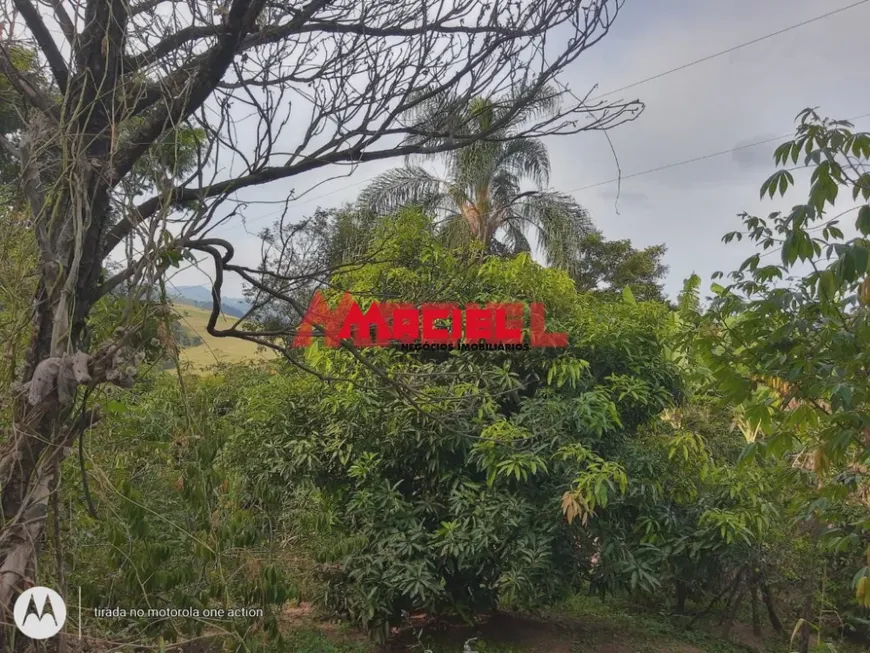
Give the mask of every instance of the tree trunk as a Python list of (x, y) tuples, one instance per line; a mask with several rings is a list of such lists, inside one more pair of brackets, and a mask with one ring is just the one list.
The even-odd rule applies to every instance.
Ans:
[(808, 653), (812, 634), (812, 630), (811, 625), (813, 617), (813, 599), (811, 591), (805, 598), (803, 608), (801, 614), (801, 624), (799, 630), (797, 651), (800, 653)]
[[(108, 221), (109, 202), (108, 187), (100, 160), (108, 151), (108, 131), (94, 122), (104, 110), (101, 101), (91, 110), (50, 120), (38, 112), (29, 115), (20, 140), (21, 177), (39, 253), (38, 267), (39, 281), (34, 300), (34, 320), (28, 352), (15, 394), (11, 431), (0, 452), (0, 518), (0, 612), (6, 625), (12, 623), (11, 612), (14, 600), (23, 589), (34, 584), (34, 564), (44, 533), (49, 498), (58, 485), (58, 468), (78, 433), (86, 427), (84, 406), (77, 421), (73, 415), (78, 384), (94, 385), (112, 378), (105, 373), (117, 362), (113, 351), (103, 349), (101, 361), (78, 351), (102, 267), (103, 230)], [(87, 73), (76, 79), (84, 96), (98, 96)], [(0, 650), (10, 650), (8, 633), (3, 633)], [(111, 21), (111, 13), (97, 16), (93, 19)]]
[[(21, 591), (35, 584), (34, 573), (36, 558), (43, 539), (50, 496), (57, 489), (59, 465), (71, 449), (76, 437), (94, 418), (82, 408), (78, 421), (72, 417), (77, 383), (97, 383), (106, 380), (106, 365), (113, 365), (108, 359), (85, 358), (83, 374), (73, 377), (73, 361), (92, 301), (84, 291), (101, 267), (93, 240), (93, 229), (85, 228), (78, 245), (73, 237), (39, 235), (41, 254), (41, 280), (35, 298), (37, 313), (24, 372), (15, 402), (11, 434), (0, 452), (0, 510), (4, 526), (0, 534), (0, 609), (5, 624), (11, 624), (14, 600)], [(12, 650), (8, 631), (0, 636), (0, 651)], [(93, 219), (91, 214), (85, 221), (79, 215), (68, 220), (84, 227)], [(75, 231), (66, 225), (56, 228), (62, 232)], [(90, 256), (84, 256), (81, 251), (87, 245), (91, 250)], [(39, 226), (37, 220), (37, 232), (51, 229)]]
[(766, 607), (769, 619), (775, 631), (782, 634), (785, 630), (776, 612), (773, 598), (768, 585), (763, 579), (760, 584), (761, 594)]
[(747, 589), (747, 585), (743, 583), (739, 585), (739, 590), (734, 597), (725, 615), (723, 633), (722, 635), (724, 639), (728, 639), (738, 609), (742, 601)]
[(738, 600), (738, 596), (742, 599), (743, 585), (743, 581), (745, 574), (745, 568), (741, 568), (738, 573), (732, 586), (730, 593), (727, 598), (724, 606), (725, 610), (721, 619), (720, 620), (720, 625), (725, 624), (731, 611), (733, 605)]
[(685, 583), (681, 580), (677, 579), (676, 582), (675, 592), (676, 606), (676, 610), (678, 614), (685, 614), (686, 603), (688, 591)]
[[(808, 653), (812, 634), (812, 624), (814, 616), (813, 608), (815, 588), (818, 578), (815, 556), (806, 577), (804, 602), (800, 617), (802, 621), (799, 630), (797, 652), (802, 653)], [(817, 552), (818, 541), (821, 530), (821, 523), (813, 516), (810, 527), (812, 548), (813, 554)]]
[[(14, 598), (27, 586), (34, 584), (31, 578), (39, 544), (42, 539), (50, 494), (57, 488), (57, 475), (51, 470), (58, 468), (56, 464), (49, 466), (41, 466), (34, 485), (24, 501), (20, 511), (11, 524), (6, 526), (0, 538), (0, 547), (3, 557), (0, 566), (0, 603), (6, 611), (4, 623), (9, 624), (13, 623), (11, 610)], [(0, 629), (0, 650), (7, 651), (12, 650), (9, 628), (6, 633)], [(56, 459), (53, 454), (47, 458)]]
[[(0, 503), (0, 516), (5, 524), (18, 513), (24, 500), (28, 484), (37, 461), (50, 440), (56, 420), (51, 411), (37, 412), (28, 410), (23, 399), (16, 404), (15, 426), (0, 455), (0, 485), (2, 492)], [(23, 380), (31, 379), (38, 364), (50, 356), (53, 317), (49, 302), (49, 295), (43, 278), (38, 285), (34, 302), (39, 307), (23, 372)]]
[[(52, 493), (51, 509), (53, 520), (52, 530), (53, 546), (55, 554), (56, 568), (58, 583), (57, 591), (62, 597), (67, 595), (66, 575), (62, 542), (63, 536), (61, 524), (62, 518), (58, 489)], [(56, 647), (53, 653), (67, 653), (67, 636), (62, 630), (57, 637)], [(57, 488), (61, 482), (60, 465), (58, 464), (55, 471)], [(84, 437), (80, 433), (79, 438)]]
[(757, 637), (761, 637), (762, 634), (759, 611), (758, 588), (757, 576), (753, 574), (750, 590), (751, 604), (752, 624), (753, 634)]
[(690, 629), (698, 619), (710, 612), (716, 602), (732, 589), (736, 590), (737, 587), (741, 581), (744, 573), (744, 568), (740, 568), (735, 575), (735, 577), (715, 596), (709, 602), (705, 609), (695, 615), (685, 627), (686, 630)]

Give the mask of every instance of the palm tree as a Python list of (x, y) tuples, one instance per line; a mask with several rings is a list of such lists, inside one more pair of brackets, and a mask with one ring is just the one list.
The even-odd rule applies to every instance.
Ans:
[[(522, 111), (507, 115), (510, 102), (479, 98), (448, 112), (449, 102), (432, 102), (422, 108), (417, 119), (426, 122), (427, 132), (438, 131), (467, 138), (486, 133), (487, 137), (459, 150), (427, 158), (441, 158), (447, 173), (441, 177), (408, 160), (404, 167), (390, 170), (376, 177), (359, 198), (363, 207), (381, 216), (391, 214), (403, 206), (416, 205), (435, 214), (439, 231), (454, 244), (472, 239), (481, 242), (486, 252), (513, 253), (532, 250), (527, 235), (533, 230), (549, 264), (572, 270), (583, 237), (596, 231), (586, 210), (567, 195), (545, 189), (549, 181), (550, 161), (546, 148), (540, 139), (522, 136), (521, 127), (536, 114), (553, 114), (557, 108), (553, 94), (544, 88)], [(534, 189), (522, 190), (523, 181), (532, 182)]]

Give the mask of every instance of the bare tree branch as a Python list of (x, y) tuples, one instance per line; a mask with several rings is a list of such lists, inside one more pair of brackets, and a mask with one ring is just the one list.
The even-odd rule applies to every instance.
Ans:
[(39, 86), (37, 82), (28, 73), (18, 70), (13, 63), (10, 55), (4, 44), (0, 43), (0, 71), (8, 80), (17, 93), (26, 100), (56, 121), (59, 120), (60, 112), (58, 107)]
[(62, 92), (66, 90), (69, 80), (69, 71), (61, 53), (35, 6), (28, 0), (14, 0), (14, 5), (21, 14), (40, 49), (46, 58), (55, 80)]
[[(508, 121), (504, 120), (493, 125), (492, 129), (472, 137), (457, 137), (453, 142), (431, 147), (409, 145), (374, 151), (366, 151), (364, 146), (335, 151), (316, 159), (309, 159), (294, 165), (279, 167), (264, 167), (256, 172), (199, 188), (177, 187), (162, 196), (156, 196), (139, 205), (133, 214), (126, 216), (125, 220), (114, 227), (107, 236), (104, 252), (108, 254), (137, 224), (151, 216), (162, 205), (171, 205), (204, 199), (295, 176), (327, 165), (341, 163), (360, 163), (418, 154), (430, 154), (452, 150), (479, 140), (485, 140), (488, 134), (496, 134), (501, 126)], [(608, 121), (617, 122), (627, 113), (631, 121), (639, 114), (632, 105), (627, 104), (617, 108)], [(447, 134), (428, 134), (434, 138)], [(584, 130), (573, 128), (574, 133)], [(527, 137), (528, 133), (515, 138)], [(560, 133), (573, 133), (564, 131)]]
[(76, 36), (76, 31), (72, 20), (63, 4), (63, 0), (50, 0), (54, 13), (56, 19), (67, 41), (71, 46), (75, 46)]

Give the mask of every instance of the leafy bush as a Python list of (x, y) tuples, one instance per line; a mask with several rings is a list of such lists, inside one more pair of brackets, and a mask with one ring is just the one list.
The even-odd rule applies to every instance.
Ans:
[(447, 249), (420, 227), (421, 215), (407, 213), (399, 217), (400, 237), (374, 243), (384, 264), (369, 265), (344, 277), (339, 285), (353, 289), (361, 305), (378, 296), (406, 302), (544, 302), (550, 330), (569, 333), (568, 349), (534, 349), (522, 352), (365, 350), (361, 353), (311, 346), (303, 363), (330, 380), (326, 387), (307, 373), (290, 370), (251, 387), (234, 415), (238, 425), (226, 447), (231, 466), (238, 469), (249, 499), (264, 511), (286, 508), (318, 518), (300, 521), (295, 527), (318, 541), (331, 604), (381, 633), (404, 612), (449, 610), (465, 615), (495, 606), (538, 606), (577, 586), (590, 562), (589, 519), (627, 488), (624, 467), (609, 457), (644, 423), (672, 402), (678, 391), (677, 375), (665, 359), (657, 336), (668, 312), (662, 305), (608, 302), (577, 294), (566, 274), (540, 267), (526, 255), (472, 265), (464, 255)]

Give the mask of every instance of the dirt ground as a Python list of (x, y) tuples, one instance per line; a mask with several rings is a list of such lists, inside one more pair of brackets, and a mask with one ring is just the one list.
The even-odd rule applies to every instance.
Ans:
[[(477, 626), (452, 627), (444, 632), (432, 632), (436, 647), (432, 653), (462, 652), (465, 642), (474, 638), (470, 645), (471, 650), (490, 651), (514, 651), (528, 653), (636, 653), (641, 649), (646, 653), (702, 653), (702, 649), (693, 646), (672, 641), (658, 641), (654, 638), (641, 642), (630, 634), (593, 624), (585, 625), (575, 621), (545, 619), (511, 614), (500, 614)], [(410, 641), (394, 642), (388, 650), (392, 653), (409, 650)]]
[[(344, 622), (331, 621), (320, 616), (309, 602), (288, 604), (278, 619), (284, 643), (281, 649), (290, 653), (754, 653), (789, 653), (788, 642), (768, 631), (763, 638), (754, 637), (750, 624), (735, 623), (728, 641), (723, 638), (715, 621), (690, 631), (685, 630), (677, 618), (579, 596), (545, 614), (534, 615), (502, 613), (480, 618), (474, 625), (432, 620), (423, 615), (416, 615), (408, 619), (404, 627), (395, 630), (387, 646), (379, 646), (363, 633)], [(171, 645), (166, 649), (188, 653), (218, 653), (221, 649), (222, 637), (206, 638), (178, 647)], [(120, 649), (93, 646), (68, 648), (69, 653), (94, 653)], [(839, 653), (851, 650), (838, 646)]]
[(376, 647), (363, 635), (346, 626), (319, 621), (311, 606), (303, 603), (288, 608), (282, 621), (289, 630), (315, 628), (324, 638), (319, 646), (310, 637), (299, 651), (329, 653), (463, 653), (467, 641), (469, 651), (485, 653), (738, 653), (784, 651), (786, 643), (773, 638), (761, 639), (753, 636), (750, 628), (736, 623), (729, 642), (715, 635), (715, 628), (685, 632), (671, 624), (655, 617), (627, 614), (610, 607), (581, 602), (567, 607), (565, 612), (538, 616), (502, 613), (481, 620), (474, 625), (428, 621), (422, 616), (413, 617), (404, 628), (396, 630), (388, 646)]

